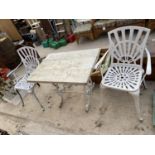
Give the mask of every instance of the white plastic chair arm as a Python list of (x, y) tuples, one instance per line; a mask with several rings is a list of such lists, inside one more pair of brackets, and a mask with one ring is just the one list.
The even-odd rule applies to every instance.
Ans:
[(145, 49), (147, 56), (147, 62), (146, 71), (146, 75), (151, 75), (152, 71), (151, 61), (151, 57), (150, 53), (146, 47)]
[(10, 71), (7, 75), (7, 77), (12, 76), (10, 75), (15, 74), (16, 70), (22, 65), (22, 62), (20, 62), (20, 64), (14, 69)]
[(106, 52), (100, 59), (96, 64), (94, 67), (94, 69), (99, 69), (100, 68), (102, 63), (105, 59), (107, 54), (108, 54), (108, 49)]

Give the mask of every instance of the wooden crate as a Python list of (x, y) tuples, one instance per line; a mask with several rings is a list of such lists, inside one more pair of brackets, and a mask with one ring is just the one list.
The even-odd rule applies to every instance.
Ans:
[[(91, 77), (92, 81), (96, 83), (96, 84), (100, 84), (101, 80), (102, 80), (100, 70), (99, 72), (97, 71), (96, 73), (95, 69), (92, 73)], [(100, 59), (103, 55), (108, 49), (101, 49), (100, 55), (98, 60), (100, 60)]]

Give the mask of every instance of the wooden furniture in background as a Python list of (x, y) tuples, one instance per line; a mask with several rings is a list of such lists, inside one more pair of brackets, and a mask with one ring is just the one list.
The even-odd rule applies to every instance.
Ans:
[(0, 67), (7, 67), (11, 69), (13, 69), (20, 63), (20, 59), (16, 51), (16, 49), (12, 42), (7, 38), (5, 37), (1, 38), (0, 39)]
[(13, 41), (21, 40), (22, 38), (18, 31), (17, 30), (15, 26), (12, 22), (11, 20), (7, 19), (0, 19), (0, 31), (2, 32), (6, 32), (9, 37), (9, 39), (11, 39)]
[(146, 20), (146, 27), (152, 29), (150, 30), (154, 30), (155, 28), (155, 19), (150, 19)]
[(115, 20), (110, 19), (112, 20), (103, 19), (105, 20), (100, 19), (102, 20), (96, 20), (98, 21), (94, 22), (93, 27), (93, 35), (95, 39), (99, 37), (99, 36), (105, 32), (106, 32), (114, 28), (115, 28), (116, 24)]
[(40, 24), (42, 28), (43, 28), (45, 33), (49, 35), (51, 37), (52, 37), (52, 33), (51, 26), (48, 20), (49, 19), (40, 19)]
[(93, 29), (92, 31), (93, 25), (91, 20), (83, 20), (85, 19), (81, 20), (80, 19), (78, 20), (73, 20), (74, 22), (73, 32), (76, 37), (77, 42), (79, 45), (79, 41), (81, 37), (89, 38), (90, 40), (94, 40)]
[(29, 25), (31, 28), (32, 29), (34, 29), (40, 27), (40, 21), (37, 19), (26, 19), (26, 21)]
[(20, 34), (23, 35), (30, 32), (31, 28), (30, 26), (25, 19), (12, 19), (12, 21), (15, 26)]
[(93, 34), (94, 38), (97, 38), (104, 33), (108, 32), (109, 31), (118, 27), (126, 26), (131, 25), (136, 26), (140, 26), (145, 27), (145, 21), (147, 20), (143, 19), (98, 19), (100, 20), (96, 20), (93, 25)]

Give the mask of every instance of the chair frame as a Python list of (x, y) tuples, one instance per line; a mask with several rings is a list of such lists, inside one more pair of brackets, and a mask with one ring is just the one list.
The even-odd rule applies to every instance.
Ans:
[[(24, 106), (24, 101), (22, 97), (22, 96), (19, 91), (21, 89), (15, 86), (21, 81), (24, 80), (28, 85), (27, 79), (31, 73), (39, 64), (38, 55), (37, 50), (33, 48), (28, 46), (24, 46), (24, 47), (19, 48), (17, 51), (18, 54), (21, 59), (21, 63), (13, 70), (10, 72), (9, 72), (7, 76), (10, 77), (12, 76), (14, 80), (15, 87), (14, 88), (19, 96), (22, 102), (22, 106)], [(36, 95), (34, 89), (35, 85), (38, 85), (40, 88), (40, 84), (38, 83), (31, 83), (31, 84), (29, 83), (31, 87), (27, 89), (25, 88), (26, 91), (33, 94), (36, 99), (38, 102), (43, 111), (45, 111), (44, 107), (43, 106)], [(21, 77), (17, 76), (17, 74), (16, 73), (19, 68), (22, 64), (23, 64), (25, 68), (25, 72), (24, 76)]]
[[(141, 111), (141, 107), (139, 99), (140, 91), (140, 86), (143, 82), (145, 87), (146, 87), (145, 80), (146, 75), (150, 75), (152, 71), (151, 64), (151, 58), (150, 53), (146, 47), (146, 43), (150, 32), (150, 29), (138, 26), (126, 26), (118, 28), (117, 28), (109, 32), (108, 31), (108, 36), (110, 44), (108, 51), (103, 56), (96, 65), (95, 68), (100, 68), (101, 70), (101, 65), (104, 60), (108, 52), (110, 54), (111, 62), (110, 66), (107, 71), (105, 75), (103, 73), (102, 76), (101, 88), (109, 87), (109, 88), (116, 89), (129, 92), (133, 97), (135, 103), (136, 111), (137, 111), (139, 120), (142, 121), (143, 119)], [(136, 67), (138, 66), (140, 70), (144, 71), (142, 66), (143, 62), (144, 52), (146, 52), (147, 60), (146, 72), (142, 74), (140, 83), (139, 83), (137, 88), (133, 89), (133, 91), (128, 88), (129, 89), (123, 89), (112, 86), (108, 87), (105, 83), (105, 80), (107, 75), (110, 70), (111, 67), (119, 65), (121, 66), (132, 67), (130, 66)], [(128, 36), (126, 35), (127, 31), (130, 32)], [(118, 35), (121, 34), (121, 37)], [(136, 35), (134, 34), (136, 31)]]

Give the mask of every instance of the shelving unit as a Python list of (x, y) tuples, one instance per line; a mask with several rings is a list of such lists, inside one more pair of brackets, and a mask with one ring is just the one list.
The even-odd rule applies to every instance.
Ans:
[(66, 27), (64, 20), (60, 19), (50, 19), (48, 20), (51, 26), (52, 33), (53, 39), (57, 40), (63, 37), (66, 37), (67, 34)]
[(30, 25), (27, 23), (25, 19), (12, 19), (12, 21), (18, 30), (21, 35), (23, 35), (27, 33), (29, 33), (29, 32), (31, 29)]

